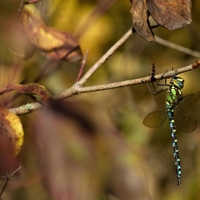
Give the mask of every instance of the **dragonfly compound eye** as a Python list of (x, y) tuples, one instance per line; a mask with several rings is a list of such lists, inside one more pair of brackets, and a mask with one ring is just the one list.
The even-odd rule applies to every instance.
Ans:
[(177, 77), (177, 79), (173, 81), (175, 82), (173, 84), (180, 89), (182, 89), (184, 85), (184, 80), (181, 78)]

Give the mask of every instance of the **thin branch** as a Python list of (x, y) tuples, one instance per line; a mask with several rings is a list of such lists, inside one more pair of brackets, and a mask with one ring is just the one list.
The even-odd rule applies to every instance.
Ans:
[(77, 77), (77, 83), (79, 81), (83, 73), (83, 69), (84, 69), (86, 62), (89, 50), (87, 50), (83, 58), (81, 66)]
[(172, 43), (161, 38), (155, 35), (155, 41), (158, 43), (168, 47), (184, 53), (190, 55), (194, 57), (200, 58), (200, 53), (196, 51), (194, 51), (185, 47)]
[[(86, 82), (102, 65), (122, 44), (128, 40), (128, 39), (132, 34), (132, 30), (130, 29), (111, 47), (90, 69), (89, 69), (83, 77), (70, 88), (59, 95), (55, 95), (55, 99), (64, 99), (74, 95), (77, 93), (77, 88), (82, 87)], [(36, 110), (40, 108), (42, 106), (38, 103), (29, 103), (19, 107), (13, 108), (10, 109), (10, 111), (18, 115), (22, 114), (26, 114)], [(76, 88), (75, 90), (73, 89)]]
[(2, 196), (4, 191), (5, 191), (5, 189), (9, 181), (9, 178), (6, 178), (6, 180), (0, 193), (0, 200)]
[(10, 108), (9, 110), (14, 113), (18, 115), (20, 115), (30, 113), (39, 109), (42, 105), (36, 102), (32, 103), (28, 103), (23, 105), (19, 107), (14, 108)]
[[(55, 95), (53, 98), (56, 100), (63, 100), (72, 96), (73, 96), (84, 93), (94, 92), (119, 88), (121, 87), (125, 87), (135, 85), (147, 83), (151, 82), (151, 76), (141, 78), (128, 80), (113, 83), (100, 85), (93, 86), (83, 87), (77, 82), (70, 88), (62, 93), (63, 94)], [(163, 79), (170, 78), (175, 74), (181, 74), (186, 72), (195, 70), (196, 68), (200, 67), (200, 60), (199, 60), (194, 63), (188, 66), (183, 67), (176, 70), (172, 70), (167, 72), (163, 75), (163, 73), (154, 76), (155, 79)], [(28, 103), (30, 104), (26, 104), (19, 107), (10, 109), (10, 111), (18, 115), (23, 114), (29, 113), (36, 110), (40, 108), (42, 106), (38, 103)]]
[(0, 178), (2, 179), (6, 179), (5, 183), (4, 184), (2, 189), (1, 190), (0, 195), (0, 199), (1, 199), (3, 192), (4, 192), (7, 185), (10, 179), (12, 179), (12, 175), (13, 177), (15, 173), (21, 169), (21, 167), (20, 165), (17, 169), (10, 174), (7, 175), (3, 177)]
[[(121, 45), (127, 41), (132, 34), (132, 30), (130, 29), (108, 50), (84, 75), (71, 87), (60, 94), (53, 97), (56, 100), (62, 100), (70, 97), (76, 95), (83, 93), (95, 92), (104, 90), (108, 90), (123, 87), (129, 86), (146, 83), (151, 82), (151, 76), (149, 76), (137, 79), (128, 80), (112, 83), (100, 85), (84, 87), (84, 85), (87, 81), (106, 61)], [(191, 65), (167, 72), (166, 72), (163, 77), (163, 73), (154, 76), (155, 79), (165, 78), (169, 78), (173, 76), (174, 74), (178, 74), (193, 70), (199, 67), (200, 65), (200, 60), (198, 60), (198, 61)], [(29, 103), (16, 108), (11, 108), (10, 111), (18, 115), (23, 114), (29, 113), (36, 110), (40, 108), (42, 106), (38, 103)], [(156, 37), (156, 41), (161, 41), (161, 40), (157, 35)], [(172, 48), (173, 45), (169, 46)], [(181, 49), (176, 49), (179, 50)]]
[[(81, 87), (80, 85), (76, 84), (75, 83), (72, 87), (61, 94), (57, 96), (54, 96), (54, 98), (58, 100), (67, 98), (71, 96), (83, 93), (95, 92), (105, 90), (115, 89), (117, 88), (124, 87), (141, 84), (151, 82), (151, 76), (147, 76), (147, 77), (122, 81), (108, 84), (97, 85), (95, 86)], [(198, 61), (188, 66), (183, 67), (176, 70), (172, 70), (167, 72), (163, 75), (163, 73), (161, 73), (157, 75), (154, 76), (155, 79), (163, 79), (170, 78), (175, 74), (181, 74), (186, 72), (191, 71), (199, 67), (200, 65), (200, 60), (198, 60)]]
[(132, 31), (131, 29), (127, 31), (113, 46), (98, 60), (86, 73), (80, 80), (79, 83), (80, 85), (84, 85), (89, 78), (101, 67), (103, 63), (105, 63), (106, 60), (118, 49), (124, 42), (128, 40), (128, 38), (132, 35)]

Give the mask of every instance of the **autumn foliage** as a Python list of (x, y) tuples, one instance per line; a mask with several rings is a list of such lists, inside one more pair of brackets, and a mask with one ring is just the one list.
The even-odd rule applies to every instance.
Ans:
[[(172, 31), (183, 28), (192, 22), (191, 15), (192, 4), (190, 0), (132, 0), (117, 4), (116, 0), (90, 1), (56, 1), (52, 2), (36, 1), (10, 0), (6, 2), (0, 2), (0, 27), (2, 31), (0, 37), (2, 60), (0, 67), (4, 68), (0, 92), (1, 97), (0, 114), (0, 174), (3, 181), (0, 195), (8, 199), (14, 199), (19, 193), (19, 199), (35, 199), (44, 200), (48, 199), (61, 200), (108, 200), (159, 199), (164, 192), (171, 199), (167, 194), (167, 190), (173, 190), (176, 185), (174, 171), (163, 160), (162, 153), (155, 144), (155, 136), (142, 126), (142, 118), (152, 104), (146, 90), (139, 88), (120, 89), (104, 92), (96, 92), (114, 87), (116, 80), (131, 79), (146, 76), (151, 72), (151, 59), (157, 59), (161, 62), (158, 57), (162, 57), (164, 50), (150, 45), (155, 45), (155, 28), (164, 27), (163, 31)], [(131, 32), (129, 36), (133, 41), (129, 41), (125, 49), (121, 50), (117, 41), (125, 31), (131, 27)], [(157, 70), (164, 70), (170, 59), (175, 62), (178, 56), (171, 57), (174, 52), (165, 54), (164, 66)], [(162, 150), (166, 148), (167, 155), (169, 141), (165, 142), (160, 139), (163, 143)], [(103, 71), (98, 70), (102, 64), (106, 66)], [(128, 63), (132, 63), (130, 69), (125, 70)], [(115, 48), (109, 48), (111, 44), (116, 42)], [(147, 48), (145, 55), (141, 55), (145, 48)], [(104, 54), (108, 48), (111, 53)], [(166, 134), (164, 130), (161, 136), (165, 137)], [(90, 77), (97, 71), (96, 77)], [(102, 85), (105, 81), (111, 85)], [(141, 80), (140, 85), (146, 88)], [(11, 181), (14, 176), (16, 182)], [(100, 57), (105, 59), (102, 63)], [(99, 83), (99, 89), (95, 88)], [(119, 84), (119, 88), (125, 85)], [(152, 77), (148, 76), (150, 82)], [(185, 171), (189, 171), (189, 166)]]

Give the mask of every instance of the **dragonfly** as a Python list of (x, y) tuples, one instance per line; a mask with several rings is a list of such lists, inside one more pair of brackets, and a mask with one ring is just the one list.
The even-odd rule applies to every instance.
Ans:
[(200, 98), (200, 91), (196, 93), (191, 94), (184, 96), (182, 90), (184, 86), (184, 79), (175, 75), (171, 79), (167, 85), (165, 78), (165, 83), (160, 85), (169, 87), (153, 93), (156, 102), (160, 109), (152, 112), (147, 115), (143, 121), (143, 124), (148, 127), (155, 128), (160, 128), (168, 117), (169, 122), (170, 131), (172, 139), (172, 144), (176, 170), (177, 185), (180, 185), (181, 179), (181, 165), (179, 153), (177, 136), (177, 132), (190, 132), (194, 131), (197, 127), (197, 122), (191, 115), (187, 114), (186, 110), (196, 103)]

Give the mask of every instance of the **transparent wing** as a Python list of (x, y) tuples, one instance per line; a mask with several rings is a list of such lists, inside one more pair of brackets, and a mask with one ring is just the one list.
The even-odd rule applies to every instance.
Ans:
[(166, 118), (166, 112), (163, 108), (163, 110), (157, 111), (152, 112), (147, 115), (143, 121), (143, 124), (148, 127), (155, 128), (161, 127), (163, 124)]
[(161, 90), (156, 93), (154, 99), (155, 97), (155, 100), (157, 104), (160, 108), (165, 108), (166, 100), (167, 93), (167, 89), (163, 90)]
[(186, 110), (191, 106), (192, 106), (200, 100), (200, 90), (199, 92), (191, 94), (184, 96), (183, 100), (180, 101), (179, 106), (181, 109)]
[(175, 108), (175, 121), (177, 129), (177, 131), (182, 132), (190, 132), (194, 131), (197, 127), (197, 121), (191, 116), (186, 113), (191, 107), (192, 106), (200, 100), (200, 90), (199, 92), (191, 94), (184, 96), (183, 100), (181, 100), (177, 106)]
[(194, 131), (197, 127), (197, 122), (193, 117), (189, 115), (183, 110), (178, 107), (180, 106), (176, 106), (175, 109), (174, 118), (175, 116), (175, 122), (176, 128), (178, 132), (183, 132), (188, 133)]

